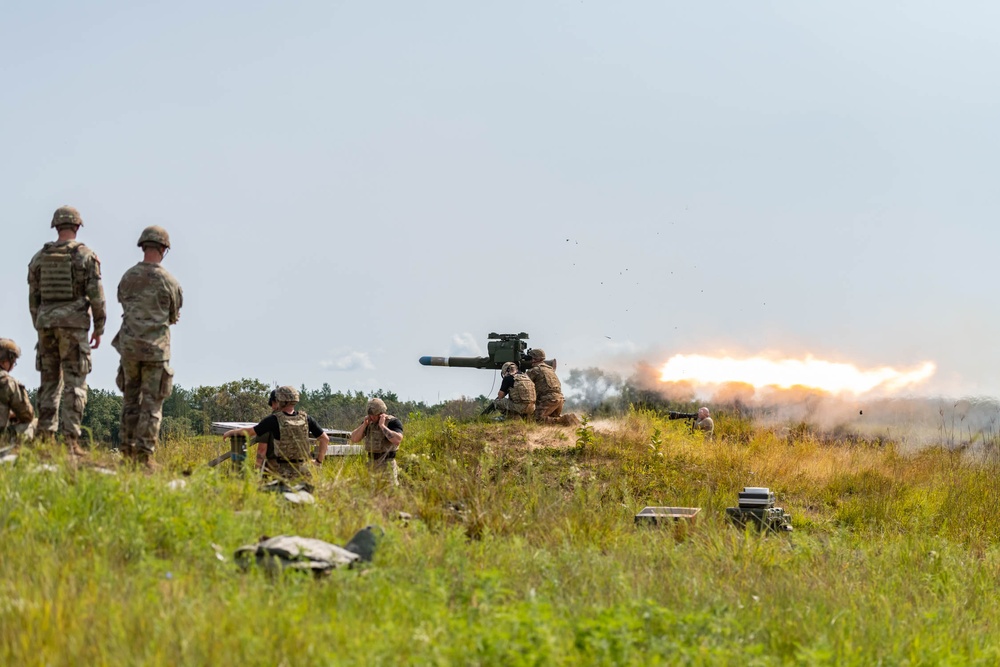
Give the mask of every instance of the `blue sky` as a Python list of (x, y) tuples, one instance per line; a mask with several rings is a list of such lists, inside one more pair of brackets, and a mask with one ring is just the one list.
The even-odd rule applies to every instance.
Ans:
[[(165, 263), (185, 287), (185, 306), (173, 335), (176, 381), (188, 387), (254, 376), (266, 382), (367, 391), (381, 387), (426, 402), (496, 391), (492, 372), (419, 367), (420, 355), (474, 354), (484, 350), (488, 331), (526, 332), (565, 368), (595, 366), (628, 373), (638, 360), (659, 365), (675, 354), (754, 354), (766, 351), (903, 369), (933, 360), (938, 372), (921, 391), (951, 395), (1000, 395), (995, 249), (997, 245), (1000, 45), (994, 37), (1000, 9), (993, 3), (585, 3), (174, 2), (17, 3), (0, 14), (0, 217), (4, 230), (0, 335), (33, 347), (25, 281), (27, 260), (53, 234), (47, 223), (61, 204), (78, 206), (86, 221), (80, 238), (100, 254), (111, 304), (106, 341), (95, 354), (91, 385), (112, 389), (118, 357), (110, 344), (122, 312), (113, 299), (118, 279), (141, 256), (134, 243), (144, 225), (162, 224), (175, 244)], [(30, 387), (38, 381), (28, 357), (15, 374)]]

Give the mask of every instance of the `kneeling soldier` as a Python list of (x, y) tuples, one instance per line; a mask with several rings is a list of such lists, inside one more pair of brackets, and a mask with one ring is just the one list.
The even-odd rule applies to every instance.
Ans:
[(513, 362), (506, 362), (501, 368), (502, 380), (497, 397), (484, 410), (482, 414), (485, 415), (498, 410), (506, 415), (514, 414), (524, 418), (531, 418), (535, 411), (536, 392), (534, 383), (527, 374), (519, 372), (518, 366)]
[(13, 369), (21, 353), (19, 348), (13, 340), (0, 337), (0, 443), (22, 439), (29, 440), (33, 437), (37, 421), (34, 416), (34, 410), (24, 386), (8, 374)]
[(309, 437), (315, 437), (318, 443), (315, 465), (321, 465), (328, 449), (329, 437), (312, 417), (303, 412), (296, 411), (295, 406), (299, 400), (298, 391), (289, 385), (276, 388), (277, 410), (253, 427), (230, 430), (223, 435), (223, 439), (238, 435), (250, 435), (254, 436), (271, 435), (272, 439), (267, 447), (264, 469), (269, 474), (289, 480), (310, 478), (312, 474), (310, 463), (312, 459)]
[(534, 382), (536, 397), (535, 419), (540, 422), (551, 423), (558, 423), (561, 416), (564, 403), (564, 397), (561, 391), (561, 384), (553, 368), (545, 362), (545, 351), (537, 348), (530, 351), (531, 368), (527, 372), (528, 377)]

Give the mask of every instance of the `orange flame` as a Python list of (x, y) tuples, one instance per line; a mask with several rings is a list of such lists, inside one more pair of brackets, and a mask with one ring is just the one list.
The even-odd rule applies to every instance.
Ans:
[(864, 370), (850, 363), (824, 361), (808, 355), (803, 359), (775, 359), (759, 356), (742, 359), (679, 354), (670, 358), (660, 369), (660, 380), (664, 382), (683, 382), (699, 385), (718, 385), (730, 383), (744, 383), (757, 387), (775, 387), (783, 389), (799, 386), (814, 388), (835, 394), (849, 393), (858, 395), (877, 390), (891, 392), (923, 382), (934, 374), (937, 366), (932, 362), (924, 362), (911, 370), (900, 370), (885, 366)]

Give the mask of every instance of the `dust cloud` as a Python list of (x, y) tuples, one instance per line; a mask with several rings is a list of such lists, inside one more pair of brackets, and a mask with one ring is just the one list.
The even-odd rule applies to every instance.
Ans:
[(1000, 446), (1000, 401), (990, 397), (938, 397), (831, 394), (811, 387), (763, 388), (739, 382), (710, 386), (698, 386), (688, 382), (662, 382), (656, 367), (648, 363), (638, 363), (633, 374), (627, 382), (647, 396), (654, 397), (664, 404), (708, 405), (717, 417), (724, 420), (728, 416), (748, 418), (759, 424), (773, 427), (779, 432), (806, 429), (820, 438), (838, 441), (869, 442), (891, 442), (905, 449), (940, 446), (956, 449), (994, 449)]

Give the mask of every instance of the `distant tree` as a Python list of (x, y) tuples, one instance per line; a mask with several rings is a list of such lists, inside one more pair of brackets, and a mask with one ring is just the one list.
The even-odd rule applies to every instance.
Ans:
[(115, 392), (98, 389), (88, 388), (88, 398), (81, 423), (88, 429), (94, 442), (102, 442), (113, 446), (119, 444), (119, 433), (123, 399)]
[(201, 413), (197, 418), (199, 432), (206, 433), (212, 421), (257, 421), (269, 412), (267, 401), (271, 388), (257, 379), (243, 379), (226, 383), (218, 387), (196, 387), (189, 395), (190, 408)]

